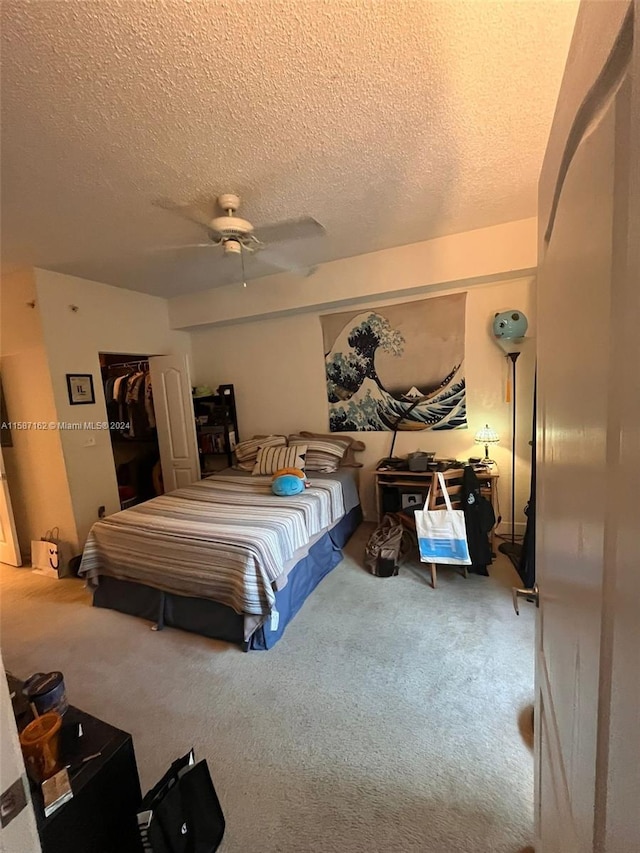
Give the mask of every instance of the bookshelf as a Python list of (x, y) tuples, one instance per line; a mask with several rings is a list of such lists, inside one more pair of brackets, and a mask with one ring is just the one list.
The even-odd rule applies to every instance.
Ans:
[(201, 476), (207, 476), (232, 465), (234, 448), (239, 440), (234, 385), (219, 385), (215, 394), (205, 397), (194, 398), (194, 408), (201, 472)]

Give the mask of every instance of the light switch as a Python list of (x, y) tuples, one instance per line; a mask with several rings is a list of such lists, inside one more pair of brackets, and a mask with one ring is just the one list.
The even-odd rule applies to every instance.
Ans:
[(26, 807), (27, 803), (25, 788), (25, 782), (21, 776), (5, 791), (2, 794), (0, 798), (0, 824), (3, 829)]

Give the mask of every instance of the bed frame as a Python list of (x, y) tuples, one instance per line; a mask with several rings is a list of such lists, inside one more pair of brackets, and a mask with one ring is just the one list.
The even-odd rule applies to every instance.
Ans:
[(275, 607), (278, 615), (257, 628), (249, 639), (245, 641), (245, 617), (227, 606), (212, 600), (183, 596), (166, 592), (143, 584), (120, 580), (102, 574), (93, 599), (94, 606), (112, 609), (153, 621), (155, 630), (160, 630), (165, 626), (176, 627), (208, 637), (240, 645), (244, 651), (271, 649), (283, 635), (287, 625), (300, 609), (306, 599), (321, 581), (343, 558), (342, 549), (362, 520), (362, 510), (358, 504), (317, 541), (289, 573), (287, 585), (275, 592)]

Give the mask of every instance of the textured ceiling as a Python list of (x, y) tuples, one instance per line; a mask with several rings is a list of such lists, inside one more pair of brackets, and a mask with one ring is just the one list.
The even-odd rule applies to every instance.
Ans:
[[(309, 214), (325, 225), (328, 237), (289, 245), (290, 257), (308, 265), (536, 215), (536, 185), (578, 3), (560, 0), (246, 0), (128, 0), (15, 2), (2, 0), (2, 256), (5, 267), (28, 263), (161, 295), (193, 292), (236, 280), (239, 260), (209, 248), (153, 253), (148, 249), (201, 240), (201, 229), (152, 205), (160, 197), (186, 202), (230, 190), (242, 194), (244, 215), (258, 225)], [(274, 271), (252, 258), (250, 277)]]

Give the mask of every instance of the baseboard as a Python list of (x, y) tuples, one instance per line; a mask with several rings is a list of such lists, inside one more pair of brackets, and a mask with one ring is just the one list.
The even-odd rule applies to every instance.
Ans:
[[(496, 526), (496, 533), (502, 536), (510, 537), (511, 533), (511, 523), (507, 521), (503, 520)], [(514, 532), (517, 539), (521, 540), (526, 530), (526, 522), (516, 522), (514, 526)]]

